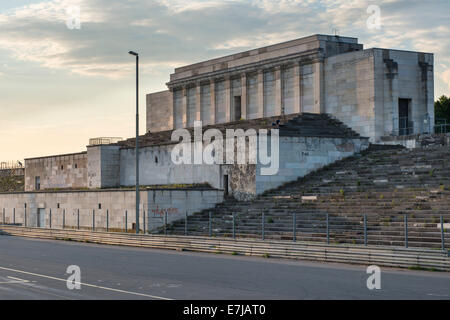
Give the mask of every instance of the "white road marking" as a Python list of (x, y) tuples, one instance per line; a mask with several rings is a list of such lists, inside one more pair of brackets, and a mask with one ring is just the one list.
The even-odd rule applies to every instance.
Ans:
[[(162, 297), (151, 295), (134, 292), (117, 289), (100, 286), (80, 282), (79, 284), (83, 286), (91, 287), (104, 290), (122, 293), (140, 296), (156, 299), (163, 300), (173, 300), (173, 299)], [(0, 267), (1, 270), (3, 270), (30, 275), (54, 280), (59, 281), (67, 282), (67, 279), (63, 279), (45, 275), (34, 273), (29, 272), (21, 270), (14, 269), (2, 267)]]
[(17, 281), (28, 282), (30, 281), (26, 280), (10, 276), (7, 276), (7, 278), (12, 279)]

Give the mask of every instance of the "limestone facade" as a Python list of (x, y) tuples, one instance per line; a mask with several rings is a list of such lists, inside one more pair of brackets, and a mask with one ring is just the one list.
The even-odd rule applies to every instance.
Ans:
[[(364, 50), (356, 38), (322, 35), (308, 37), (210, 60), (175, 69), (167, 85), (169, 90), (147, 95), (147, 131), (153, 132), (192, 127), (195, 120), (201, 120), (204, 125), (224, 123), (241, 119), (252, 119), (304, 112), (317, 113), (327, 113), (337, 118), (363, 136), (370, 138), (370, 142), (380, 142), (382, 136), (429, 132), (433, 132), (434, 114), (433, 101), (434, 95), (433, 54), (398, 50), (372, 48)], [(399, 110), (398, 106), (407, 103), (406, 115)]]

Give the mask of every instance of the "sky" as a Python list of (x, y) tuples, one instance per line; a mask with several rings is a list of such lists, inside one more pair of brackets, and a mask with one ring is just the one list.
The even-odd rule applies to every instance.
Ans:
[(85, 151), (90, 137), (132, 137), (135, 133), (135, 59), (127, 53), (132, 50), (140, 53), (140, 86), (141, 134), (145, 134), (145, 94), (165, 90), (170, 74), (177, 67), (254, 48), (315, 34), (335, 34), (359, 38), (366, 48), (376, 47), (428, 52), (435, 53), (435, 96), (450, 95), (450, 0), (388, 0), (384, 1), (362, 0), (144, 0), (57, 0), (49, 1), (27, 0), (0, 0), (0, 162), (40, 156)]

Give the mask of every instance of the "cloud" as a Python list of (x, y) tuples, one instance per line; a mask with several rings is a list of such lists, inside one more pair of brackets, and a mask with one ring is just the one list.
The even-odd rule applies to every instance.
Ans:
[(450, 69), (446, 69), (443, 73), (442, 71), (441, 77), (445, 84), (447, 85), (449, 91), (450, 89)]
[[(125, 2), (106, 0), (53, 0), (14, 9), (0, 16), (0, 46), (9, 50), (15, 59), (33, 62), (47, 68), (56, 69), (86, 76), (97, 76), (119, 79), (133, 71), (133, 66), (125, 52), (132, 49), (141, 52), (143, 72), (172, 69), (177, 66), (236, 52), (318, 33), (332, 33), (334, 29), (339, 29), (339, 34), (357, 37), (368, 47), (382, 47), (435, 52), (440, 63), (450, 63), (450, 24), (447, 15), (450, 6), (447, 0), (438, 0), (431, 3), (415, 0), (392, 0), (384, 1), (362, 0), (199, 0), (140, 0)], [(380, 5), (382, 26), (380, 30), (367, 30), (366, 22), (370, 15), (367, 11), (368, 5)], [(66, 25), (68, 6), (80, 6), (81, 30), (69, 30)]]

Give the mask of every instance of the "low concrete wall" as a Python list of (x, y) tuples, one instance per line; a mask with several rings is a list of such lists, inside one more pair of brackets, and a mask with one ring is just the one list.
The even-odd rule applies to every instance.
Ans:
[(382, 144), (393, 145), (401, 145), (409, 149), (431, 146), (450, 146), (450, 133), (445, 134), (423, 135), (392, 136), (384, 137), (381, 140)]
[(116, 233), (95, 232), (72, 230), (39, 229), (5, 226), (0, 225), (0, 234), (33, 238), (66, 240), (104, 244), (137, 247), (167, 249), (181, 251), (195, 251), (200, 252), (237, 254), (249, 256), (256, 256), (340, 263), (372, 265), (407, 268), (413, 267), (428, 268), (435, 270), (450, 271), (450, 259), (447, 252), (442, 252), (435, 250), (411, 249), (396, 247), (389, 247), (338, 245), (313, 244), (304, 242), (270, 241), (222, 238), (190, 237), (173, 236), (167, 237), (156, 235), (143, 235)]
[[(15, 224), (31, 227), (48, 227), (61, 228), (63, 225), (68, 228), (75, 228), (90, 229), (94, 226), (97, 230), (104, 230), (107, 226), (111, 229), (127, 230), (132, 229), (136, 221), (135, 206), (135, 192), (131, 190), (100, 190), (94, 191), (29, 192), (15, 193), (0, 193), (0, 223)], [(146, 230), (153, 230), (163, 225), (166, 214), (168, 223), (183, 218), (186, 213), (190, 215), (196, 212), (213, 207), (223, 201), (223, 191), (211, 189), (199, 190), (184, 189), (158, 190), (151, 190), (141, 191), (140, 195), (141, 199), (140, 228), (144, 230), (144, 219)]]

